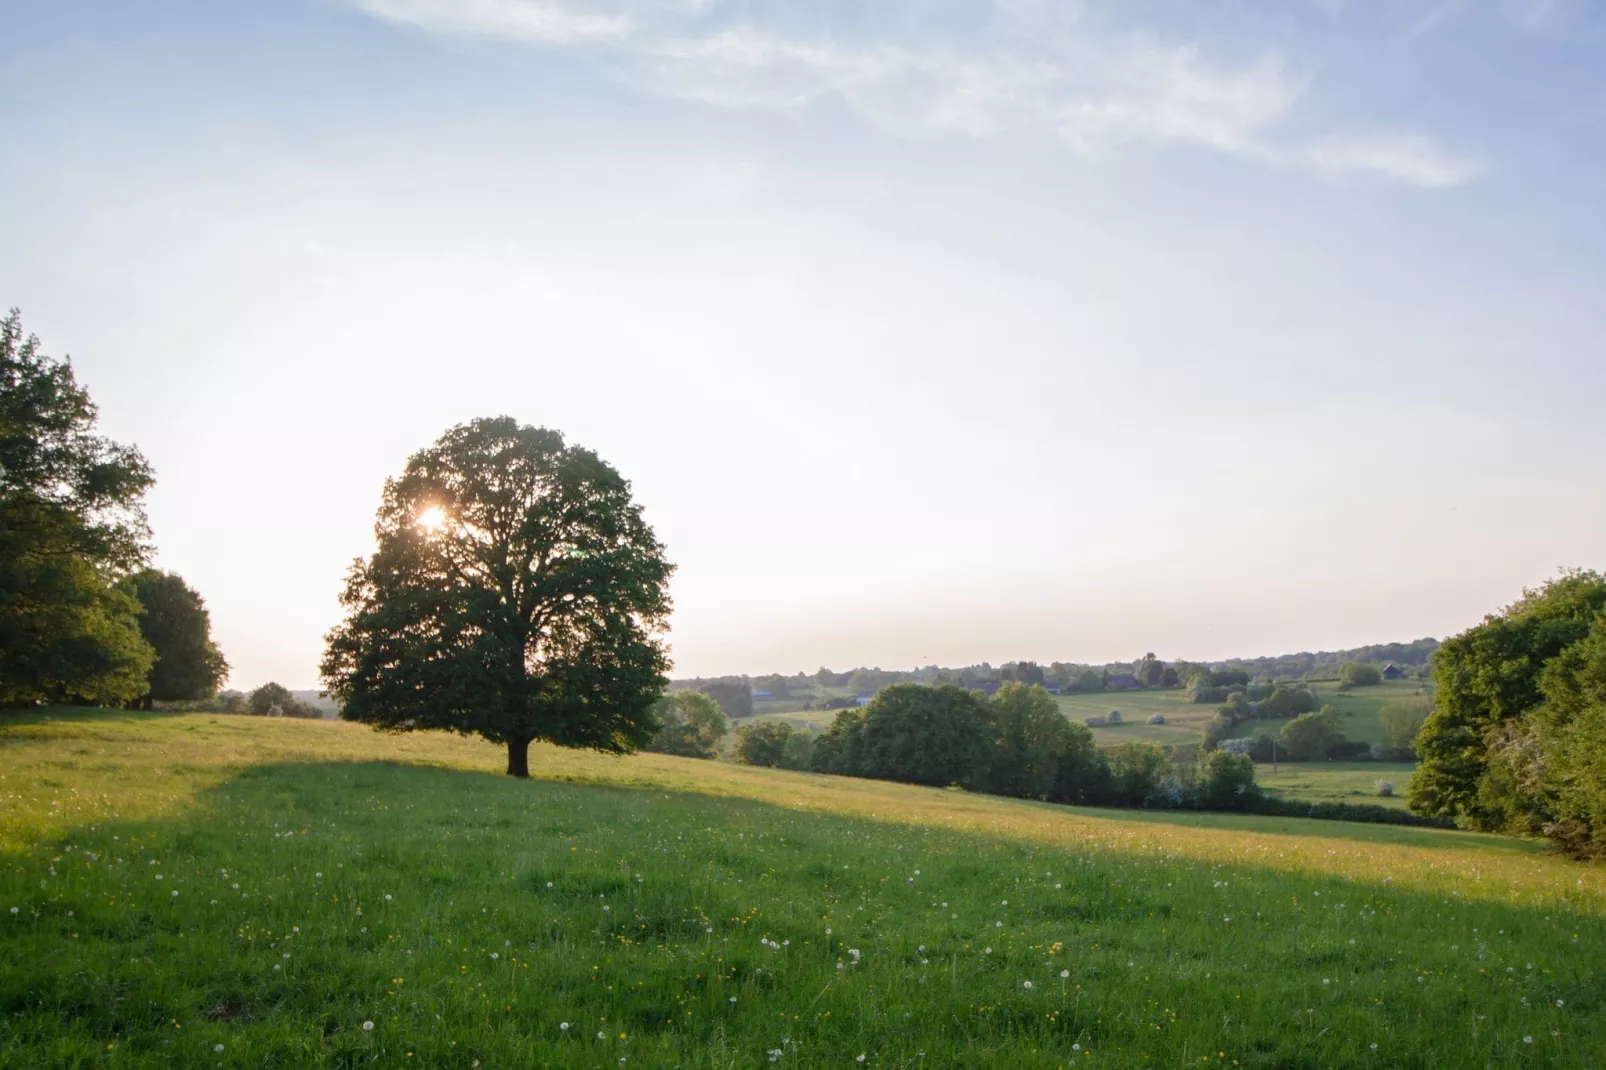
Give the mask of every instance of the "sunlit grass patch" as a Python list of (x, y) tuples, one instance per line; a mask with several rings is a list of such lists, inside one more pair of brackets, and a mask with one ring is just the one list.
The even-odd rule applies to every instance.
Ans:
[(0, 733), (0, 1010), (0, 1061), (15, 1065), (618, 1065), (859, 1065), (1007, 1066), (1248, 1065), (1591, 1065), (1606, 1043), (1597, 969), (1605, 929), (1601, 873), (1486, 836), (1275, 818), (1082, 811), (942, 791), (650, 756), (622, 759), (541, 750), (532, 783), (497, 777), (496, 749), (450, 736), (388, 737), (343, 724), (103, 714), (13, 725)]

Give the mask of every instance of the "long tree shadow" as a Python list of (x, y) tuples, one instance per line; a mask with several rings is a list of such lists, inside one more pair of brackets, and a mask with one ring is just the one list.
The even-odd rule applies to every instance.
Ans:
[(1051, 843), (660, 788), (514, 781), (496, 775), (385, 763), (314, 762), (253, 766), (200, 793), (191, 810), (154, 821), (95, 823), (0, 857), (0, 932), (0, 1051), (18, 1064), (361, 1065), (689, 1065), (725, 1051), (728, 1065), (758, 1065), (774, 1049), (797, 1065), (848, 1065), (868, 1051), (887, 1064), (1050, 1066), (1097, 1051), (1115, 1065), (1210, 1063), (1275, 1066), (1589, 1064), (1606, 1043), (1597, 964), (1606, 926), (1594, 901), (1405, 888), (1386, 871), (1369, 880), (1295, 871), (1240, 856), (1226, 827), (1218, 859), (1162, 856), (1138, 843)]

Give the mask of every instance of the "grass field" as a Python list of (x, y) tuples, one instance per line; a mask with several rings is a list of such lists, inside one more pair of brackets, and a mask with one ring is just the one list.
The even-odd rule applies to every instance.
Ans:
[[(1279, 763), (1276, 772), (1269, 763), (1256, 766), (1256, 781), (1264, 788), (1284, 797), (1312, 801), (1358, 803), (1405, 808), (1407, 788), (1414, 767), (1413, 763), (1361, 762)], [(1396, 793), (1393, 797), (1379, 797), (1376, 792), (1376, 783), (1380, 780), (1392, 783)]]
[(1247, 816), (1078, 810), (943, 791), (651, 756), (616, 758), (536, 749), (531, 783), (495, 776), (503, 756), (488, 744), (437, 735), (390, 737), (339, 722), (62, 712), (0, 722), (0, 1066), (904, 1066), (1597, 1066), (1606, 1042), (1601, 946), (1606, 939), (1606, 871), (1558, 860), (1517, 841), (1453, 832)]

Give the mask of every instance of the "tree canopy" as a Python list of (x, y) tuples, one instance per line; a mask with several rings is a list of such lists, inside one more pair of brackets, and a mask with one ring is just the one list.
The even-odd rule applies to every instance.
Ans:
[[(1542, 679), (1550, 661), (1587, 637), (1606, 607), (1606, 578), (1594, 571), (1568, 571), (1538, 589), (1525, 591), (1521, 599), (1446, 642), (1438, 649), (1433, 661), (1434, 705), (1414, 744), (1422, 762), (1411, 780), (1410, 806), (1421, 813), (1454, 817), (1468, 827), (1492, 830), (1508, 827), (1514, 816), (1508, 800), (1516, 786), (1483, 783), (1489, 770), (1490, 744), (1508, 732), (1507, 724), (1524, 718), (1543, 703)], [(1508, 743), (1521, 736), (1504, 736)]]
[(694, 758), (715, 758), (728, 728), (728, 720), (719, 705), (705, 693), (682, 690), (663, 695), (653, 707), (654, 717), (663, 725), (645, 749), (655, 752)]
[(36, 336), (23, 336), (20, 314), (13, 310), (0, 324), (0, 705), (61, 701), (124, 704), (145, 694), (153, 653), (138, 627), (139, 604), (117, 583), (146, 559), (148, 534), (142, 499), (154, 478), (140, 452), (96, 433), (97, 411), (86, 390), (78, 384), (69, 362), (44, 355)]
[(210, 616), (201, 597), (179, 575), (147, 568), (131, 577), (127, 584), (144, 611), (139, 618), (139, 631), (154, 650), (155, 658), (150, 670), (148, 690), (143, 698), (148, 708), (150, 701), (180, 701), (210, 698), (228, 675), (228, 663), (210, 636)]
[(377, 548), (370, 559), (353, 563), (342, 599), (346, 619), (329, 634), (322, 670), (328, 692), (342, 702), (344, 717), (391, 730), (434, 728), (477, 734), (508, 746), (508, 774), (528, 777), (528, 746), (534, 740), (611, 752), (628, 752), (649, 743), (660, 727), (651, 709), (666, 685), (667, 652), (662, 638), (670, 608), (666, 584), (673, 569), (620, 474), (590, 451), (566, 444), (558, 432), (499, 417), (459, 425), (410, 458), (402, 475), (387, 482), (375, 526)]

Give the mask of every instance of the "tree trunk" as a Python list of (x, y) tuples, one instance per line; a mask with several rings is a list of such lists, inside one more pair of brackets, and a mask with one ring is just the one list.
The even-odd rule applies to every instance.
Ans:
[(529, 738), (516, 738), (507, 740), (508, 754), (507, 775), (522, 778), (529, 778), (528, 757), (528, 752), (531, 741)]

